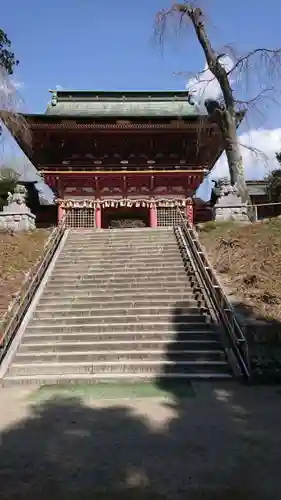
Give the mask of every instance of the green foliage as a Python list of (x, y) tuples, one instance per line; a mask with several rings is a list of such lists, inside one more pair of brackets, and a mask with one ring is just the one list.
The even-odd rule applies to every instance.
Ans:
[(200, 232), (207, 233), (215, 231), (225, 230), (225, 231), (233, 229), (234, 227), (237, 228), (237, 222), (229, 221), (223, 221), (219, 222), (215, 221), (209, 221), (201, 225), (200, 223)]
[(13, 74), (14, 68), (18, 65), (19, 61), (15, 58), (15, 55), (11, 49), (11, 42), (4, 31), (0, 29), (0, 67), (4, 68), (4, 69), (9, 75)]
[[(281, 168), (279, 168), (274, 170), (266, 177), (267, 185), (267, 194), (271, 202), (280, 202), (281, 200)], [(281, 152), (278, 153), (276, 153), (276, 158), (281, 166)]]
[(18, 174), (16, 174), (13, 170), (6, 168), (1, 168), (0, 173), (0, 211), (6, 203), (8, 196), (8, 192), (13, 192), (16, 186), (18, 178)]

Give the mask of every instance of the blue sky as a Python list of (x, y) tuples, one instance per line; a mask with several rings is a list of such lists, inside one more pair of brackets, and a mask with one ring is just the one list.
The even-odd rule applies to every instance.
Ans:
[[(59, 85), (66, 89), (99, 89), (103, 90), (156, 89), (184, 89), (186, 84), (186, 76), (173, 76), (177, 72), (194, 72), (202, 70), (204, 66), (204, 60), (197, 42), (191, 31), (178, 37), (170, 35), (166, 38), (163, 54), (152, 38), (155, 13), (160, 9), (171, 5), (171, 0), (24, 0), (10, 0), (1, 4), (1, 28), (6, 31), (13, 44), (13, 48), (20, 62), (14, 78), (22, 84), (21, 93), (25, 101), (25, 109), (30, 112), (44, 112), (49, 98), (48, 89)], [(202, 0), (202, 5), (206, 7), (206, 16), (209, 33), (215, 45), (219, 47), (226, 43), (232, 43), (242, 51), (262, 46), (275, 47), (281, 46), (280, 22), (281, 18), (281, 0), (238, 0), (234, 2), (219, 0)], [(280, 128), (280, 111), (272, 109), (262, 124), (267, 130)], [(257, 126), (253, 122), (252, 129)]]

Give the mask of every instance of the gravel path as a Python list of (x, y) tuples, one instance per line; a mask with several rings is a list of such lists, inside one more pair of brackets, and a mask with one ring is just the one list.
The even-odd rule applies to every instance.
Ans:
[(196, 396), (178, 402), (172, 397), (168, 399), (95, 400), (52, 395), (47, 401), (34, 403), (28, 398), (30, 390), (21, 388), (1, 389), (0, 438), (0, 500), (85, 499), (131, 499), (240, 500), (277, 500), (281, 496), (279, 490), (281, 486), (280, 471), (281, 443), (280, 419), (281, 411), (281, 396), (276, 388), (243, 387), (232, 383), (218, 384), (203, 383), (194, 385)]

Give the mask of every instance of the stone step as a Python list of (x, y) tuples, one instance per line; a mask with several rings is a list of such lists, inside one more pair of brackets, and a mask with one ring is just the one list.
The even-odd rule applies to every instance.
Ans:
[[(95, 265), (100, 265), (104, 264), (105, 266), (112, 265), (119, 266), (123, 266), (127, 264), (141, 265), (144, 263), (151, 267), (155, 267), (163, 263), (173, 265), (176, 261), (178, 264), (183, 262), (183, 258), (179, 255), (167, 256), (165, 254), (157, 255), (153, 256), (153, 255), (142, 256), (135, 254), (128, 254), (120, 257), (114, 253), (108, 256), (107, 256), (102, 253), (100, 255), (86, 256), (82, 254), (78, 257), (64, 258), (66, 257), (62, 256), (58, 259), (57, 264), (62, 267), (65, 267), (73, 265), (86, 265), (90, 266)], [(186, 260), (185, 258), (185, 262), (189, 262)]]
[(128, 381), (127, 382), (170, 379), (205, 379), (230, 378), (230, 373), (225, 354), (221, 346), (219, 333), (204, 305), (204, 301), (189, 260), (183, 258), (173, 230), (117, 230), (109, 231), (85, 230), (69, 231), (66, 242), (33, 315), (24, 333), (21, 343), (5, 378), (5, 384), (38, 383), (87, 383)]
[(149, 228), (145, 229), (137, 231), (130, 231), (129, 235), (128, 232), (124, 232), (125, 229), (122, 229), (118, 232), (114, 230), (98, 232), (98, 230), (90, 232), (85, 229), (79, 233), (73, 233), (71, 230), (68, 234), (68, 238), (72, 240), (79, 239), (82, 237), (89, 238), (99, 241), (109, 239), (113, 239), (129, 240), (137, 238), (152, 239), (161, 239), (174, 237), (174, 230), (159, 231), (158, 228), (155, 232), (153, 229)]
[[(104, 281), (106, 282), (94, 283), (83, 286), (83, 284), (79, 282), (73, 282), (65, 284), (59, 283), (48, 284), (44, 293), (44, 297), (53, 296), (70, 297), (76, 297), (88, 295), (88, 296), (100, 294), (113, 299), (114, 295), (117, 299), (122, 293), (129, 294), (134, 297), (140, 295), (145, 296), (145, 292), (139, 294), (136, 282), (120, 282)], [(192, 289), (188, 282), (177, 282), (178, 287), (177, 289), (169, 287), (169, 282), (165, 283), (159, 283), (155, 282), (141, 283), (143, 289), (145, 289), (149, 292), (153, 292), (155, 294), (163, 292), (170, 293), (171, 301), (175, 302), (180, 294), (184, 293), (187, 299), (192, 296), (197, 297), (197, 289), (196, 291)], [(200, 295), (198, 291), (198, 296)]]
[(68, 232), (68, 238), (73, 241), (78, 240), (82, 238), (88, 238), (92, 239), (96, 241), (113, 240), (129, 241), (136, 239), (155, 240), (168, 239), (175, 238), (175, 234), (173, 230), (161, 231), (157, 231), (155, 232), (150, 230), (135, 232), (131, 231), (128, 233), (122, 232), (125, 230), (120, 230), (119, 232), (115, 232), (111, 231), (106, 233), (107, 232), (97, 232), (87, 233), (86, 231), (83, 233), (76, 233)]
[(123, 229), (118, 232), (113, 230), (107, 233), (104, 229), (102, 232), (97, 232), (97, 231), (90, 233), (85, 232), (84, 234), (80, 233), (73, 233), (71, 230), (68, 234), (68, 238), (73, 241), (81, 239), (81, 235), (83, 237), (92, 239), (96, 241), (112, 240), (131, 241), (129, 240), (139, 239), (152, 240), (156, 239), (159, 240), (167, 238), (175, 238), (175, 234), (174, 230), (161, 231), (157, 230), (156, 232), (150, 229), (142, 231), (130, 231), (130, 233), (126, 232), (125, 233)]
[[(78, 310), (82, 310), (86, 311), (95, 308), (108, 310), (107, 309), (117, 308), (118, 310), (122, 308), (126, 310), (134, 308), (163, 308), (170, 309), (175, 306), (171, 303), (171, 295), (162, 298), (154, 297), (152, 296), (149, 300), (146, 296), (142, 300), (128, 295), (127, 300), (119, 300), (114, 295), (110, 301), (108, 297), (103, 297), (97, 296), (95, 301), (89, 299), (87, 296), (81, 299), (73, 296), (71, 299), (58, 298), (57, 300), (42, 298), (39, 302), (36, 308), (36, 313), (44, 311), (45, 312), (50, 311), (54, 313), (58, 312), (64, 312)], [(177, 307), (185, 308), (190, 307), (194, 308), (199, 305), (197, 300), (193, 299), (186, 301), (183, 297), (181, 302), (177, 302)]]
[(111, 260), (105, 261), (102, 256), (100, 259), (96, 259), (91, 261), (85, 260), (81, 260), (79, 263), (75, 260), (67, 262), (63, 262), (60, 260), (57, 261), (56, 266), (56, 271), (60, 272), (64, 272), (70, 270), (76, 270), (78, 266), (81, 271), (93, 270), (102, 268), (105, 269), (109, 268), (110, 269), (122, 268), (123, 267), (135, 269), (141, 268), (145, 266), (152, 270), (157, 268), (164, 269), (170, 267), (181, 268), (190, 263), (174, 258), (169, 260), (161, 258), (156, 261), (152, 261), (149, 257), (145, 259), (141, 260), (142, 259), (136, 260), (135, 258), (122, 260), (122, 263), (116, 260), (109, 259)]
[(82, 238), (87, 238), (92, 239), (96, 241), (111, 240), (117, 240), (126, 241), (134, 239), (144, 239), (149, 240), (170, 238), (174, 238), (174, 231), (170, 230), (164, 231), (154, 231), (150, 229), (142, 231), (136, 232), (131, 231), (130, 234), (122, 232), (125, 230), (121, 229), (119, 233), (111, 231), (112, 232), (98, 232), (100, 233), (94, 231), (90, 232), (84, 231), (80, 233), (76, 233), (70, 232), (67, 237), (72, 241), (78, 240)]
[(126, 239), (118, 238), (104, 238), (104, 239), (84, 237), (76, 238), (67, 238), (66, 243), (67, 246), (75, 248), (77, 246), (82, 246), (86, 245), (89, 246), (106, 247), (104, 246), (112, 247), (116, 246), (123, 247), (149, 246), (169, 245), (172, 246), (176, 244), (177, 242), (174, 236), (168, 234), (164, 237), (160, 237), (148, 238), (143, 236)]
[(66, 249), (61, 257), (65, 260), (81, 259), (95, 259), (99, 258), (110, 259), (114, 256), (114, 258), (122, 260), (123, 259), (133, 258), (134, 257), (143, 258), (149, 255), (152, 257), (156, 256), (164, 258), (174, 256), (174, 258), (178, 258), (180, 254), (180, 251), (177, 247), (172, 250), (164, 247), (152, 249), (149, 246), (145, 249), (114, 249), (102, 248), (99, 250), (93, 247), (94, 248), (81, 248), (74, 252), (72, 250), (71, 252)]
[[(132, 294), (138, 289), (138, 285), (142, 288), (147, 288), (147, 290), (169, 290), (170, 279), (163, 279), (159, 280), (156, 278), (153, 280), (148, 281), (144, 279), (140, 280), (135, 279), (117, 278), (108, 279), (87, 280), (71, 280), (67, 281), (59, 280), (50, 280), (47, 285), (46, 290), (47, 291), (59, 288), (61, 291), (66, 290), (88, 291), (89, 290), (106, 290), (112, 294), (119, 290), (130, 289)], [(183, 288), (192, 290), (190, 283), (189, 285), (188, 277), (183, 277), (174, 281), (173, 282), (174, 288), (183, 289)]]
[(106, 297), (119, 297), (124, 296), (136, 297), (140, 296), (144, 297), (153, 295), (156, 296), (160, 296), (164, 294), (169, 294), (172, 301), (176, 301), (178, 297), (183, 295), (187, 298), (191, 297), (196, 293), (191, 287), (186, 278), (186, 281), (176, 285), (171, 285), (170, 282), (160, 284), (154, 283), (145, 283), (138, 287), (136, 283), (132, 282), (128, 284), (121, 283), (119, 285), (109, 282), (102, 286), (98, 286), (91, 284), (84, 284), (84, 286), (80, 287), (73, 283), (67, 285), (52, 283), (47, 283), (43, 296), (44, 298), (57, 296), (66, 298), (77, 297), (82, 297), (86, 296), (91, 297), (102, 297), (103, 294)]
[[(38, 305), (32, 319), (47, 320), (53, 317), (57, 321), (67, 318), (72, 320), (74, 318), (82, 318), (86, 320), (91, 320), (94, 318), (100, 318), (104, 321), (112, 317), (128, 317), (137, 316), (140, 321), (143, 315), (148, 316), (152, 318), (156, 315), (162, 317), (168, 314), (171, 318), (175, 313), (173, 305), (167, 304), (164, 306), (152, 306), (148, 304), (146, 307), (138, 307), (133, 304), (131, 307), (118, 307), (113, 304), (112, 307), (93, 307), (93, 304), (89, 307), (74, 307), (70, 304), (67, 308), (43, 308)], [(207, 313), (208, 310), (197, 306), (193, 307), (189, 305), (186, 307), (181, 307), (181, 316), (185, 316), (189, 319), (191, 317), (201, 317), (202, 314)]]
[(58, 327), (52, 329), (43, 327), (37, 328), (28, 328), (23, 338), (22, 345), (32, 344), (59, 343), (73, 343), (86, 342), (91, 343), (96, 342), (100, 343), (107, 342), (119, 343), (123, 341), (128, 343), (137, 342), (149, 342), (153, 341), (166, 342), (171, 342), (177, 345), (179, 341), (192, 341), (196, 342), (211, 341), (218, 341), (218, 336), (214, 329), (209, 328), (205, 325), (197, 328), (184, 329), (177, 334), (172, 328), (160, 329), (154, 331), (137, 329), (133, 330), (117, 330), (99, 331), (92, 328), (86, 328), (70, 330)]
[(67, 301), (73, 299), (79, 302), (84, 300), (105, 302), (114, 300), (119, 301), (143, 300), (147, 298), (153, 300), (169, 300), (174, 304), (176, 301), (196, 299), (195, 294), (187, 282), (186, 287), (172, 288), (167, 285), (165, 289), (156, 287), (148, 287), (144, 288), (130, 287), (118, 289), (104, 289), (102, 288), (96, 289), (92, 287), (87, 287), (83, 290), (76, 290), (76, 287), (65, 287), (52, 286), (50, 289), (46, 288), (40, 302), (45, 300), (54, 300), (57, 304), (57, 300)]
[(79, 249), (87, 250), (91, 249), (102, 250), (111, 250), (111, 249), (119, 251), (120, 250), (136, 251), (138, 249), (142, 250), (163, 248), (176, 249), (178, 248), (178, 242), (174, 239), (160, 240), (151, 241), (147, 241), (142, 239), (134, 241), (106, 241), (102, 242), (98, 241), (89, 241), (82, 239), (76, 242), (71, 242), (66, 240), (64, 248), (68, 251), (75, 253)]
[[(164, 258), (168, 260), (172, 260), (176, 257), (178, 258), (181, 254), (179, 247), (175, 247), (172, 251), (164, 247), (158, 248), (154, 248), (148, 247), (145, 252), (139, 252), (138, 249), (128, 251), (116, 252), (118, 251), (107, 252), (106, 254), (106, 249), (101, 249), (101, 251), (95, 251), (94, 246), (91, 250), (91, 252), (87, 251), (85, 253), (90, 260), (101, 258), (110, 262), (110, 258), (114, 255), (119, 261), (127, 260), (128, 258), (136, 260), (145, 260), (149, 259), (157, 261)], [(81, 251), (73, 256), (68, 257), (66, 253), (62, 253), (59, 258), (59, 261), (63, 260), (67, 260), (70, 258), (80, 260), (84, 258), (84, 253), (82, 249)]]
[(165, 384), (165, 381), (174, 381), (185, 380), (189, 381), (210, 380), (227, 380), (232, 379), (232, 375), (226, 371), (221, 372), (213, 371), (208, 373), (197, 372), (182, 373), (163, 373), (159, 372), (151, 373), (141, 372), (135, 373), (119, 373), (118, 375), (109, 373), (103, 373), (101, 378), (100, 374), (78, 374), (74, 373), (70, 374), (50, 375), (43, 374), (37, 375), (7, 375), (4, 380), (1, 381), (1, 385), (7, 388), (20, 385), (36, 385), (36, 386), (60, 384), (64, 386), (67, 384), (84, 385), (86, 383), (90, 385), (103, 383), (106, 384), (112, 384), (120, 382), (129, 384), (150, 382), (157, 383), (157, 381), (161, 382), (161, 385)]
[(177, 362), (164, 360), (148, 361), (114, 361), (107, 363), (102, 361), (90, 362), (55, 362), (35, 363), (24, 365), (14, 362), (8, 371), (8, 376), (20, 376), (35, 375), (39, 376), (50, 375), (58, 375), (67, 374), (70, 376), (74, 374), (100, 374), (101, 376), (105, 373), (115, 375), (126, 373), (144, 373), (148, 374), (169, 373), (177, 375), (187, 373), (199, 372), (200, 374), (207, 373), (211, 373), (215, 371), (220, 373), (229, 371), (228, 365), (226, 361), (202, 361), (198, 360), (190, 361), (179, 361)]
[(148, 250), (154, 251), (159, 250), (166, 251), (164, 250), (173, 251), (178, 250), (179, 246), (177, 240), (173, 239), (165, 240), (166, 241), (156, 240), (153, 242), (146, 241), (142, 239), (138, 241), (132, 242), (127, 241), (121, 242), (112, 242), (108, 241), (100, 242), (89, 241), (82, 239), (78, 242), (71, 242), (67, 239), (64, 246), (64, 250), (74, 253), (78, 250), (90, 250), (92, 249), (98, 252), (102, 250), (117, 251), (130, 251), (134, 252), (139, 249), (144, 251)]
[(88, 271), (84, 272), (79, 270), (79, 265), (72, 265), (72, 271), (58, 271), (55, 267), (52, 277), (60, 276), (63, 278), (68, 276), (72, 276), (76, 277), (79, 276), (91, 279), (96, 276), (100, 276), (102, 274), (109, 277), (117, 274), (123, 277), (128, 277), (139, 276), (143, 278), (147, 277), (147, 278), (156, 276), (158, 277), (169, 278), (174, 275), (177, 278), (183, 274), (185, 274), (185, 267), (183, 263), (178, 266), (170, 266), (164, 269), (156, 267), (152, 267), (144, 266), (138, 269), (131, 266), (127, 267), (125, 263), (123, 266), (115, 266), (113, 263), (111, 267), (112, 268), (104, 269), (102, 265), (94, 271)]
[(50, 279), (48, 284), (61, 284), (65, 286), (72, 283), (75, 285), (96, 285), (110, 283), (123, 284), (128, 283), (140, 284), (145, 287), (149, 283), (160, 286), (161, 284), (165, 284), (172, 281), (175, 286), (179, 285), (179, 283), (185, 284), (188, 280), (188, 278), (183, 270), (181, 273), (173, 273), (171, 270), (171, 273), (159, 274), (155, 273), (150, 275), (143, 273), (110, 273), (97, 274), (93, 276), (82, 276), (77, 278), (70, 276), (69, 277), (65, 276), (64, 277), (56, 276), (56, 272)]
[(83, 245), (85, 241), (89, 245), (118, 245), (122, 246), (139, 245), (160, 245), (163, 243), (175, 244), (176, 240), (175, 235), (167, 233), (162, 235), (160, 238), (158, 234), (157, 236), (149, 237), (142, 235), (126, 238), (107, 237), (103, 238), (96, 238), (84, 236), (75, 238), (70, 236), (69, 235), (66, 241), (66, 244), (75, 246), (76, 245)]
[(88, 228), (72, 228), (69, 230), (69, 234), (75, 234), (82, 233), (85, 231), (89, 233), (94, 231), (96, 235), (97, 234), (103, 235), (106, 234), (116, 234), (120, 233), (124, 234), (129, 233), (143, 233), (147, 232), (156, 233), (160, 233), (161, 231), (166, 232), (173, 232), (175, 228), (166, 226), (158, 226), (156, 227), (127, 227), (117, 228), (119, 227), (113, 228), (102, 229)]
[(144, 351), (155, 350), (169, 352), (171, 348), (174, 351), (182, 350), (195, 351), (201, 350), (206, 351), (221, 350), (221, 346), (219, 340), (176, 340), (172, 339), (152, 340), (134, 340), (130, 342), (126, 340), (115, 340), (103, 341), (102, 336), (100, 341), (77, 341), (74, 339), (69, 342), (54, 341), (48, 342), (40, 336), (40, 343), (29, 343), (23, 342), (20, 347), (20, 354), (29, 353), (58, 353), (71, 352), (71, 353), (88, 351), (92, 350), (99, 351), (114, 352), (117, 350), (128, 351), (132, 350), (140, 352)]
[(174, 281), (172, 278), (172, 273), (168, 275), (164, 274), (158, 274), (145, 275), (145, 273), (139, 273), (128, 275), (126, 273), (117, 271), (109, 274), (100, 272), (91, 274), (62, 276), (54, 274), (48, 282), (48, 285), (62, 285), (68, 287), (73, 285), (75, 286), (80, 284), (85, 285), (86, 289), (89, 286), (98, 286), (101, 284), (109, 284), (111, 288), (115, 282), (118, 288), (122, 284), (125, 288), (134, 287), (138, 284), (143, 288), (149, 285), (161, 287), (161, 285), (166, 286), (169, 284), (175, 288), (179, 286), (189, 286), (191, 289), (195, 280), (194, 276), (187, 273), (184, 270), (180, 273), (174, 273)]
[(98, 311), (93, 311), (93, 314), (85, 314), (80, 316), (72, 314), (71, 316), (65, 316), (57, 314), (53, 315), (45, 316), (43, 321), (39, 318), (33, 317), (30, 324), (34, 327), (43, 323), (49, 325), (51, 328), (56, 325), (69, 327), (79, 325), (83, 327), (94, 326), (98, 325), (102, 327), (106, 325), (116, 328), (125, 322), (129, 324), (137, 324), (141, 323), (142, 325), (149, 324), (154, 325), (165, 322), (172, 325), (176, 328), (179, 323), (190, 323), (203, 324), (207, 322), (208, 317), (200, 313), (189, 313), (176, 316), (173, 311), (169, 312), (165, 311), (164, 314), (152, 316), (149, 314), (141, 313), (137, 315), (133, 314), (129, 314), (125, 315), (116, 313), (111, 315), (104, 315), (102, 309), (98, 315)]
[(161, 252), (157, 251), (148, 251), (145, 253), (141, 254), (137, 252), (133, 252), (120, 255), (114, 252), (107, 255), (102, 251), (99, 253), (89, 255), (88, 252), (85, 256), (82, 251), (78, 255), (68, 257), (63, 252), (60, 256), (57, 262), (61, 264), (71, 264), (72, 262), (84, 264), (86, 260), (90, 265), (100, 261), (106, 263), (112, 263), (112, 257), (114, 257), (114, 262), (120, 264), (127, 262), (137, 262), (135, 263), (146, 261), (153, 263), (166, 262), (174, 262), (182, 257), (178, 250), (174, 252)]
[(112, 362), (135, 361), (143, 362), (172, 360), (176, 365), (179, 362), (196, 361), (205, 362), (214, 361), (226, 361), (224, 350), (173, 350), (172, 348), (167, 352), (163, 350), (128, 350), (124, 351), (119, 348), (118, 350), (103, 351), (101, 350), (96, 351), (91, 349), (86, 350), (62, 352), (58, 350), (55, 352), (20, 352), (14, 357), (13, 364), (20, 365), (27, 365), (43, 363), (82, 363), (86, 362), (99, 363), (103, 362), (107, 364)]
[(66, 277), (71, 277), (75, 279), (82, 278), (86, 278), (90, 279), (97, 276), (111, 276), (115, 275), (122, 276), (142, 276), (146, 275), (149, 278), (155, 276), (171, 276), (172, 274), (179, 276), (184, 273), (185, 275), (185, 268), (183, 264), (163, 267), (165, 266), (150, 267), (145, 265), (139, 266), (125, 265), (124, 267), (113, 265), (107, 267), (102, 264), (98, 265), (94, 268), (88, 266), (88, 268), (81, 269), (81, 266), (73, 264), (69, 269), (63, 270), (56, 267), (52, 277), (64, 279)]
[(106, 262), (106, 260), (110, 262), (111, 257), (114, 255), (116, 259), (122, 261), (122, 260), (133, 259), (137, 261), (151, 259), (157, 261), (163, 259), (171, 260), (175, 258), (179, 258), (181, 254), (180, 248), (176, 247), (172, 250), (169, 249), (164, 247), (158, 248), (154, 248), (149, 247), (143, 251), (139, 251), (138, 249), (116, 250), (108, 251), (107, 248), (104, 248), (99, 251), (94, 247), (90, 248), (82, 249), (74, 254), (69, 255), (70, 252), (64, 250), (64, 252), (60, 255), (59, 260), (75, 259), (80, 260), (81, 258), (85, 258), (85, 255), (90, 260), (103, 258)]
[(87, 273), (93, 275), (98, 274), (102, 272), (107, 273), (126, 272), (128, 271), (138, 273), (146, 270), (148, 275), (157, 272), (161, 273), (172, 270), (177, 271), (184, 272), (185, 266), (183, 262), (171, 263), (162, 262), (154, 266), (148, 261), (146, 262), (134, 263), (134, 261), (125, 263), (121, 266), (113, 262), (106, 264), (103, 261), (90, 264), (86, 262), (83, 264), (69, 263), (68, 265), (56, 264), (54, 274), (56, 275), (63, 276), (68, 275), (75, 276)]

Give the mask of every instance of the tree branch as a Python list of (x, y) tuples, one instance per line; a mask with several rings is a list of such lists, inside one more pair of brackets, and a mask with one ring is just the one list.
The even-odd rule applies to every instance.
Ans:
[[(22, 106), (23, 100), (20, 95), (18, 89), (14, 86), (4, 68), (0, 68), (0, 119), (8, 129), (11, 132), (23, 142), (27, 147), (31, 148), (31, 134), (27, 122), (22, 114), (19, 113), (20, 107)], [(1, 125), (0, 127), (0, 136), (1, 134)]]

